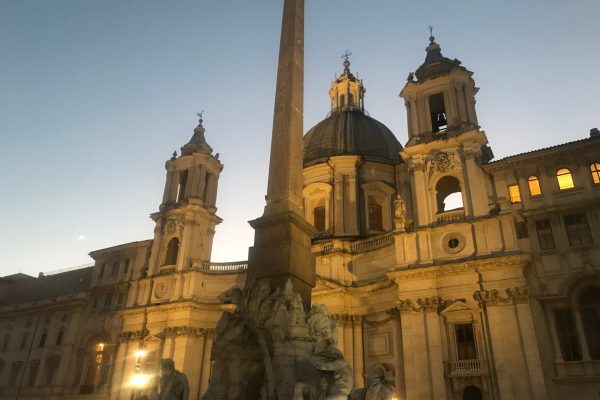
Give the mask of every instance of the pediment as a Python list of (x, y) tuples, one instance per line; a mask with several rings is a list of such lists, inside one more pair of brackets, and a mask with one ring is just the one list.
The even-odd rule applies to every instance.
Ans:
[(440, 312), (445, 316), (449, 315), (447, 314), (460, 313), (478, 313), (479, 311), (478, 309), (471, 306), (465, 302), (463, 301), (456, 301), (447, 307), (443, 310)]

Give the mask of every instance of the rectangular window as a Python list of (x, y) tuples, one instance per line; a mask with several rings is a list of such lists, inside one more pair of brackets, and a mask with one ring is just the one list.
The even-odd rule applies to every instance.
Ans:
[(124, 264), (123, 273), (128, 273), (129, 269), (129, 265), (130, 261), (129, 259), (126, 259)]
[(518, 185), (512, 185), (508, 187), (510, 199), (510, 202), (513, 204), (517, 203), (521, 203), (521, 196), (520, 192), (519, 187)]
[(27, 343), (28, 335), (29, 337), (29, 332), (27, 331), (23, 333), (22, 339), (20, 345), (20, 350), (26, 349), (25, 348)]
[(34, 386), (38, 373), (40, 364), (40, 360), (32, 360), (30, 363), (29, 370), (28, 383), (27, 381), (28, 386)]
[(537, 176), (532, 176), (528, 178), (528, 184), (531, 197), (532, 196), (537, 196), (541, 195), (541, 189), (539, 180)]
[(6, 333), (4, 337), (3, 346), (2, 344), (2, 349), (1, 351), (3, 352), (7, 350), (10, 339), (10, 333)]
[(63, 338), (64, 334), (64, 330), (62, 328), (58, 333), (57, 335), (55, 344), (57, 345), (61, 345), (62, 343)]
[(515, 226), (516, 234), (518, 239), (528, 238), (529, 237), (528, 232), (527, 221), (515, 221)]
[(117, 307), (120, 308), (122, 307), (125, 301), (126, 295), (126, 293), (119, 293), (117, 301)]
[(39, 343), (39, 344), (38, 348), (39, 346), (40, 348), (44, 347), (47, 339), (47, 331), (43, 331), (45, 332), (42, 332)]
[(459, 324), (455, 325), (455, 332), (457, 348), (457, 355), (459, 360), (471, 360), (477, 358), (475, 340), (474, 336), (473, 323), (469, 323), (467, 324)]
[(321, 232), (325, 231), (326, 226), (325, 221), (325, 206), (318, 206), (314, 208), (313, 212), (314, 222), (314, 226), (317, 231), (317, 232)]
[(573, 311), (570, 309), (564, 309), (560, 310), (555, 310), (554, 313), (556, 329), (557, 334), (563, 359), (566, 361), (574, 361), (582, 359), (579, 340), (577, 334), (574, 319)]
[(104, 308), (109, 308), (111, 306), (112, 302), (113, 295), (114, 294), (110, 293), (105, 296), (104, 304)]
[(10, 378), (9, 383), (10, 386), (15, 386), (17, 385), (19, 376), (23, 365), (23, 361), (16, 361), (11, 364)]
[(590, 168), (594, 184), (600, 184), (600, 163), (595, 163), (591, 164)]
[(104, 263), (102, 264), (101, 264), (99, 273), (99, 277), (103, 277), (105, 270), (105, 263)]
[(549, 219), (544, 219), (535, 221), (536, 230), (539, 244), (541, 250), (554, 249), (555, 247), (555, 243), (551, 226), (551, 223)]
[(382, 206), (378, 203), (376, 199), (368, 195), (368, 215), (369, 229), (373, 231), (383, 231), (382, 210)]
[(563, 218), (565, 225), (568, 239), (571, 246), (573, 246), (585, 244), (589, 244), (593, 242), (589, 225), (585, 214), (572, 214), (563, 216)]
[(112, 263), (111, 276), (113, 276), (117, 274), (118, 270), (118, 262), (116, 261)]

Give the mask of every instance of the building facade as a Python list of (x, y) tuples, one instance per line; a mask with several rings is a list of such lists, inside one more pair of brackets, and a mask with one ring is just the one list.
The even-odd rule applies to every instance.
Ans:
[[(348, 59), (330, 89), (331, 113), (304, 137), (304, 210), (306, 219), (316, 230), (311, 246), (316, 259), (317, 282), (312, 302), (326, 304), (338, 327), (338, 346), (354, 370), (355, 385), (361, 387), (369, 374), (393, 375), (398, 399), (421, 400), (429, 399), (466, 400), (596, 398), (600, 389), (600, 134), (596, 128), (581, 140), (496, 160), (476, 116), (474, 75), (457, 60), (444, 57), (439, 46), (431, 36), (424, 63), (410, 75), (400, 93), (406, 105), (408, 139), (404, 147), (386, 126), (365, 112), (365, 86), (351, 71)], [(199, 399), (210, 381), (212, 343), (221, 313), (235, 308), (230, 289), (244, 286), (247, 262), (215, 263), (209, 261), (215, 227), (222, 221), (216, 214), (217, 183), (223, 166), (206, 141), (201, 119), (190, 141), (166, 163), (167, 176), (160, 210), (151, 216), (155, 222), (154, 239), (93, 251), (94, 267), (37, 278), (19, 276), (5, 277), (0, 283), (0, 398), (62, 399), (73, 398), (130, 399), (143, 394), (157, 380), (139, 381), (140, 377), (156, 374), (160, 358), (174, 358), (176, 368), (188, 374), (191, 399)]]

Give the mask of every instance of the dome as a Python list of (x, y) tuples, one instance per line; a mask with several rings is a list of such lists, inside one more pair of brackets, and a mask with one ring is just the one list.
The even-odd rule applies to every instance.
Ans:
[(365, 160), (394, 164), (401, 162), (399, 153), (403, 148), (392, 132), (382, 123), (356, 109), (348, 108), (344, 110), (333, 112), (330, 116), (313, 127), (304, 137), (304, 167), (327, 161), (330, 156), (345, 155), (361, 155)]

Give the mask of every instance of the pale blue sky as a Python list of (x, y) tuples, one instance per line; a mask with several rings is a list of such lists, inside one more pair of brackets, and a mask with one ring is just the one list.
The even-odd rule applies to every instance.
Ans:
[[(152, 237), (153, 227), (148, 215), (157, 210), (164, 186), (164, 162), (192, 136), (197, 111), (205, 109), (206, 138), (225, 165), (220, 181), (217, 204), (224, 223), (217, 227), (212, 261), (245, 260), (254, 234), (246, 221), (260, 216), (264, 206), (282, 0), (112, 1), (0, 0), (0, 218), (0, 276), (20, 271), (31, 274), (89, 262), (88, 251)], [(305, 81), (305, 131), (323, 118), (329, 110), (328, 90), (333, 74), (341, 72), (340, 56), (346, 48), (353, 52), (351, 69), (363, 78), (367, 87), (366, 106), (372, 116), (387, 125), (403, 144), (407, 141), (404, 104), (398, 96), (408, 74), (423, 62), (430, 23), (445, 56), (459, 59), (476, 75), (478, 116), (497, 158), (586, 137), (591, 127), (600, 127), (600, 32), (600, 2), (596, 0), (494, 1), (468, 0), (407, 2), (396, 0), (306, 0)]]

